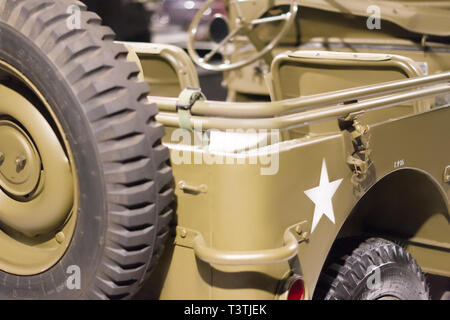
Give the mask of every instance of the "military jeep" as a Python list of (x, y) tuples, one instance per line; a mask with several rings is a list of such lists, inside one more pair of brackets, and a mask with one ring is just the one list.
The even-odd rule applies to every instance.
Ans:
[[(115, 42), (112, 30), (104, 26), (97, 14), (87, 11), (83, 3), (72, 0), (0, 0), (0, 281), (0, 297), (24, 299), (123, 299), (138, 295), (162, 299), (430, 299), (430, 290), (424, 274), (450, 277), (450, 147), (450, 7), (447, 1), (259, 0), (226, 0), (227, 15), (217, 15), (209, 27), (216, 43), (208, 53), (196, 51), (197, 27), (215, 0), (206, 1), (189, 26), (188, 52), (171, 45), (136, 42)], [(228, 96), (226, 101), (208, 100), (201, 90), (195, 65), (223, 73)]]

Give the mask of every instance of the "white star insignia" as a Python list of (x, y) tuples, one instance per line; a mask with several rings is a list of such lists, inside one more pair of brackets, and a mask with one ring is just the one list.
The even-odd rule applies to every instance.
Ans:
[(304, 192), (310, 199), (315, 205), (314, 215), (313, 217), (311, 233), (312, 233), (323, 215), (325, 215), (335, 224), (334, 210), (333, 209), (332, 198), (343, 179), (336, 180), (332, 182), (329, 182), (328, 174), (325, 159), (323, 159), (319, 186), (305, 191)]

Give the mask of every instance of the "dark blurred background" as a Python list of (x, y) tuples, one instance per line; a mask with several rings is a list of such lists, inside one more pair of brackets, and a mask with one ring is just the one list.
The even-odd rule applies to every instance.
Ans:
[(112, 28), (116, 34), (118, 40), (129, 41), (147, 42), (151, 40), (151, 36), (150, 23), (153, 12), (147, 9), (144, 2), (132, 0), (81, 0), (87, 5), (89, 10), (96, 12), (103, 19), (104, 23)]
[[(117, 39), (124, 41), (154, 42), (160, 38), (164, 38), (171, 43), (183, 42), (183, 37), (196, 13), (204, 4), (207, 0), (80, 0), (87, 5), (89, 10), (96, 12), (103, 19), (104, 23), (112, 28), (117, 35)], [(226, 15), (225, 5), (223, 1), (216, 1), (211, 6), (204, 14), (199, 32), (201, 40), (208, 41), (208, 27), (209, 23), (215, 15), (220, 14)], [(153, 34), (156, 39), (151, 38)]]

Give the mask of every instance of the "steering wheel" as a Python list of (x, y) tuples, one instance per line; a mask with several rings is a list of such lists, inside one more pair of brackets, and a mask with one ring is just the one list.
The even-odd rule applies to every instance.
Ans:
[[(188, 40), (188, 52), (195, 63), (206, 70), (217, 71), (228, 71), (246, 66), (261, 58), (270, 52), (280, 41), (294, 23), (298, 9), (297, 0), (291, 0), (290, 11), (276, 16), (254, 19), (250, 21), (246, 20), (241, 11), (238, 1), (235, 0), (231, 2), (236, 6), (237, 17), (235, 23), (235, 28), (221, 41), (217, 45), (217, 46), (203, 57), (200, 57), (195, 49), (195, 37), (200, 23), (205, 12), (210, 9), (212, 4), (215, 0), (207, 0), (200, 10), (196, 14), (188, 30), (189, 39)], [(228, 60), (224, 60), (219, 64), (211, 64), (210, 61), (212, 57), (223, 49), (227, 43), (234, 39), (237, 35), (247, 37), (256, 49), (256, 53), (242, 61), (232, 63)], [(283, 27), (280, 31), (269, 44), (262, 48), (261, 43), (252, 33), (253, 27), (261, 24), (273, 22), (276, 21), (285, 21)]]

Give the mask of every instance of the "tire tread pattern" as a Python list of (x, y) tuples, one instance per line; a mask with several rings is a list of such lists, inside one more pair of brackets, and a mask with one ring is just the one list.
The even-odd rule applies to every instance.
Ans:
[(379, 266), (389, 263), (400, 263), (410, 269), (416, 276), (419, 280), (423, 296), (429, 296), (429, 289), (425, 277), (420, 268), (415, 260), (405, 248), (390, 241), (382, 238), (370, 238), (358, 244), (355, 249), (350, 252), (349, 248), (355, 248), (355, 241), (344, 241), (337, 243), (334, 249), (337, 252), (338, 258), (334, 260), (325, 267), (322, 273), (316, 288), (315, 298), (329, 300), (349, 300), (354, 299), (354, 291), (358, 286), (366, 278), (366, 272), (370, 266)]

